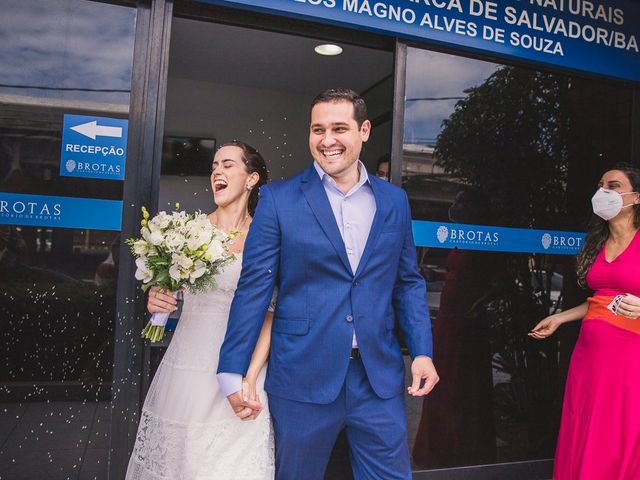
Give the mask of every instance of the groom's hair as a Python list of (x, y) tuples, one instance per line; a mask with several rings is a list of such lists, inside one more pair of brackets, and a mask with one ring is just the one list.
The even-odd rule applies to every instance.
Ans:
[(354, 117), (359, 129), (365, 120), (367, 120), (367, 107), (363, 98), (356, 92), (350, 89), (338, 88), (332, 88), (324, 91), (316, 96), (311, 103), (310, 112), (317, 103), (328, 103), (348, 102), (352, 104), (354, 108)]

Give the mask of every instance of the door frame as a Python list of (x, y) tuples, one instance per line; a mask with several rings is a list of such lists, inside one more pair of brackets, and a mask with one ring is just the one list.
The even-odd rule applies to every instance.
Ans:
[[(160, 174), (168, 66), (169, 43), (173, 5), (173, 0), (142, 0), (137, 2), (136, 24), (133, 62), (126, 171), (123, 194), (123, 206), (121, 235), (125, 238), (137, 237), (139, 233), (142, 205), (154, 212), (157, 208)], [(145, 299), (134, 276), (135, 266), (133, 262), (121, 262), (118, 276), (117, 309), (114, 336), (114, 356), (111, 409), (111, 422), (108, 476), (109, 480), (120, 480), (124, 477), (137, 432), (142, 395), (141, 376), (143, 369), (144, 344), (139, 334), (146, 318)], [(127, 258), (129, 254), (127, 244), (121, 242), (120, 258)]]
[[(174, 16), (300, 36), (324, 37), (328, 40), (394, 52), (394, 91), (392, 117), (391, 162), (391, 181), (401, 187), (407, 48), (409, 44), (397, 38), (273, 15), (180, 0), (138, 0), (137, 9), (126, 175), (127, 180), (124, 185), (122, 234), (126, 239), (139, 234), (140, 207), (145, 206), (153, 212), (157, 209), (168, 75), (168, 62), (172, 20)], [(123, 479), (135, 440), (142, 402), (146, 390), (143, 378), (150, 351), (138, 335), (146, 318), (145, 299), (134, 277), (135, 267), (132, 262), (124, 262), (119, 272), (118, 283), (117, 316), (115, 335), (109, 468), (109, 480)], [(413, 472), (416, 480), (479, 480), (512, 477), (528, 480), (550, 478), (552, 460), (542, 460)], [(122, 259), (129, 253), (124, 242), (121, 248)]]

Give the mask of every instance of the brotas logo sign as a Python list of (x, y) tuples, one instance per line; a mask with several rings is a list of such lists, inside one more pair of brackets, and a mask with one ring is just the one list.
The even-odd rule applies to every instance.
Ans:
[(417, 220), (413, 220), (412, 226), (416, 245), (422, 247), (449, 248), (458, 248), (467, 250), (554, 254), (565, 255), (578, 253), (584, 242), (585, 234), (581, 232), (541, 230), (529, 228), (515, 228), (499, 226), (445, 223)]
[(479, 228), (475, 226), (458, 225), (449, 226), (441, 225), (437, 230), (436, 234), (439, 242), (443, 244), (448, 240), (450, 244), (463, 246), (467, 245), (497, 245), (500, 240), (499, 232), (491, 229)]
[(0, 217), (6, 218), (25, 219), (59, 219), (62, 214), (62, 207), (60, 203), (53, 203), (38, 201), (0, 200)]
[(547, 250), (553, 246), (553, 249), (568, 250), (573, 251), (582, 247), (583, 237), (576, 235), (560, 235), (545, 233), (541, 237), (541, 243), (544, 249)]

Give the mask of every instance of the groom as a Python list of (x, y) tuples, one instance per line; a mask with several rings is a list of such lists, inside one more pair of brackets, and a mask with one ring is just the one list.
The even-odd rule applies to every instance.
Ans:
[(431, 359), (431, 337), (425, 285), (417, 267), (408, 200), (404, 191), (374, 176), (369, 177), (358, 156), (371, 131), (364, 100), (352, 90), (330, 88), (312, 101), (309, 145), (315, 163), (294, 178), (262, 187), (259, 204), (245, 244), (242, 273), (231, 309), (225, 340), (221, 349), (218, 370), (221, 387), (236, 412), (256, 408), (255, 403), (242, 400), (241, 375), (245, 375), (275, 287), (279, 289), (273, 323), (270, 358), (265, 387), (275, 430), (277, 480), (321, 480), (337, 435), (345, 427), (355, 479), (411, 479), (406, 433), (403, 357), (394, 330), (393, 307), (412, 359), (413, 382), (407, 393), (417, 396), (426, 395), (439, 379)]

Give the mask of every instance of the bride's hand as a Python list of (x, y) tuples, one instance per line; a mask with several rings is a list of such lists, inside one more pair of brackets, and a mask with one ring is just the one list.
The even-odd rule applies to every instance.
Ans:
[(162, 290), (156, 286), (152, 286), (149, 291), (147, 306), (148, 313), (171, 313), (177, 309), (177, 302), (172, 293), (168, 291)]
[(242, 396), (243, 392), (240, 390), (226, 397), (232, 409), (237, 417), (242, 420), (248, 420), (257, 417), (256, 411), (262, 410), (262, 406), (260, 403), (251, 401), (245, 401)]
[(259, 415), (264, 408), (258, 395), (256, 386), (257, 380), (254, 376), (248, 376), (243, 378), (242, 385), (242, 395), (244, 401), (251, 401), (259, 403), (261, 405), (260, 409), (254, 411), (252, 415), (246, 418), (246, 420), (255, 420)]

